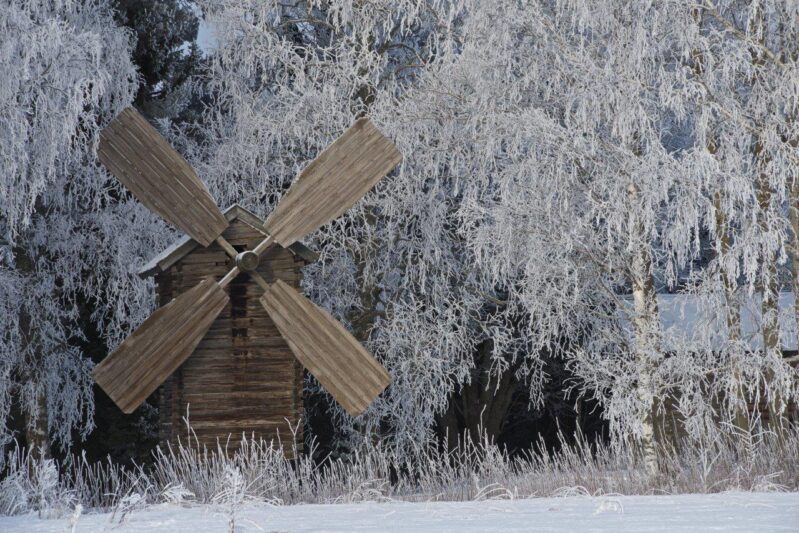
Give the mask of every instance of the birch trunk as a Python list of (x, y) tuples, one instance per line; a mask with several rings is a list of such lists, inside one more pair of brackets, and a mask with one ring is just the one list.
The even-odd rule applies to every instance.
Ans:
[[(49, 425), (47, 407), (47, 401), (43, 389), (37, 382), (39, 378), (37, 370), (41, 365), (41, 351), (37, 348), (35, 327), (28, 312), (23, 310), (20, 316), (20, 327), (24, 336), (24, 349), (30, 353), (26, 368), (21, 374), (22, 381), (21, 385), (27, 387), (32, 383), (37, 392), (33, 401), (29, 403), (20, 401), (20, 406), (25, 426), (25, 437), (28, 448), (36, 459), (47, 459), (51, 456), (50, 452)], [(19, 271), (27, 274), (33, 271), (33, 262), (25, 249), (21, 247), (15, 247), (15, 262)]]
[[(737, 281), (735, 273), (730, 271), (727, 266), (731, 248), (731, 240), (728, 215), (724, 208), (722, 192), (717, 192), (714, 196), (715, 222), (715, 230), (717, 238), (716, 250), (717, 260), (724, 289), (726, 322), (728, 335), (728, 343), (735, 351), (742, 350), (741, 337), (741, 317), (740, 304), (738, 300)], [(733, 424), (742, 431), (749, 431), (749, 422), (746, 399), (740, 369), (736, 360), (733, 372), (733, 386), (736, 394), (733, 418)], [(703, 78), (705, 74), (705, 58), (701, 50), (697, 49), (692, 53), (694, 74), (698, 77)], [(707, 152), (715, 158), (717, 150), (717, 138), (711, 133), (706, 144)], [(693, 10), (694, 19), (699, 27), (703, 26), (705, 9), (700, 7)]]
[[(643, 449), (646, 470), (652, 477), (658, 473), (657, 453), (655, 443), (654, 419), (656, 399), (653, 380), (654, 366), (659, 358), (661, 351), (659, 314), (657, 299), (652, 272), (652, 262), (651, 253), (643, 226), (635, 217), (631, 208), (630, 220), (631, 241), (634, 247), (631, 269), (631, 279), (633, 292), (634, 310), (633, 326), (635, 335), (634, 350), (639, 370), (637, 391), (640, 402), (645, 406), (640, 422), (641, 428), (641, 442)], [(631, 199), (637, 195), (637, 188), (631, 185), (628, 189)]]
[[(761, 285), (762, 291), (762, 299), (761, 308), (764, 357), (781, 361), (782, 357), (779, 328), (779, 285), (776, 253), (766, 247), (761, 254), (763, 264)], [(766, 169), (769, 158), (762, 139), (758, 138), (755, 145), (754, 152), (758, 174), (756, 178), (757, 198), (759, 206), (758, 221), (762, 234), (766, 234), (769, 229), (768, 215), (771, 210), (773, 192)], [(757, 81), (761, 68), (766, 63), (761, 51), (766, 48), (766, 17), (764, 9), (758, 5), (751, 18), (755, 26), (752, 30), (753, 35), (759, 35), (758, 39), (761, 50), (755, 48), (751, 50), (753, 64), (756, 68), (753, 82)], [(770, 423), (776, 428), (781, 427), (784, 408), (780, 395), (772, 388), (773, 375), (769, 370), (764, 377), (766, 391), (773, 391), (768, 404)]]
[(35, 459), (42, 460), (51, 458), (51, 450), (48, 427), (48, 419), (46, 397), (40, 390), (36, 396), (35, 406), (32, 410), (30, 406), (23, 406), (25, 425), (25, 436), (28, 448)]
[[(792, 286), (792, 290), (794, 297), (794, 304), (793, 308), (797, 334), (799, 336), (799, 178), (794, 178), (790, 191), (789, 206), (789, 220), (792, 234), (789, 248), (789, 252), (792, 260), (791, 276)], [(798, 418), (794, 417), (794, 422), (799, 422)], [(799, 337), (796, 340), (799, 347)]]
[[(716, 233), (718, 240), (717, 250), (719, 267), (724, 288), (726, 306), (725, 310), (729, 344), (736, 350), (741, 350), (741, 317), (740, 306), (737, 295), (737, 281), (734, 274), (730, 272), (725, 266), (731, 247), (731, 238), (729, 232), (729, 219), (723, 207), (721, 194), (717, 193), (714, 198)], [(745, 394), (740, 369), (736, 367), (733, 371), (733, 376), (735, 391), (737, 395), (733, 418), (733, 422), (738, 429), (745, 432), (749, 432), (749, 421), (747, 409), (747, 400)]]
[[(769, 358), (782, 359), (779, 329), (779, 290), (776, 254), (770, 250), (763, 250), (763, 260), (762, 301), (761, 305), (763, 344), (764, 355)], [(759, 206), (758, 221), (763, 232), (768, 231), (768, 224), (767, 215), (769, 211), (773, 192), (770, 186), (768, 176), (762, 171), (757, 178), (757, 194)], [(784, 409), (780, 395), (774, 394), (769, 403), (769, 413), (770, 423), (775, 427), (781, 427)], [(759, 141), (755, 149), (760, 168), (766, 167), (762, 158), (762, 146)], [(765, 376), (767, 389), (772, 390), (770, 383), (773, 377), (770, 372)]]
[[(791, 235), (788, 247), (788, 251), (791, 258), (791, 286), (794, 297), (793, 311), (794, 319), (796, 326), (797, 336), (799, 336), (799, 176), (794, 175), (790, 183), (788, 212)], [(790, 145), (795, 149), (799, 146), (799, 139), (792, 137), (789, 141)], [(785, 60), (796, 60), (799, 53), (799, 47), (792, 57), (786, 57)], [(794, 114), (789, 123), (794, 123), (797, 117)], [(799, 346), (799, 338), (796, 338), (797, 346)]]
[[(737, 281), (735, 273), (730, 271), (727, 265), (731, 248), (731, 240), (728, 214), (725, 210), (723, 203), (723, 196), (721, 192), (716, 192), (714, 196), (716, 247), (715, 251), (724, 292), (726, 321), (728, 336), (728, 344), (732, 349), (737, 351), (742, 350), (741, 335), (740, 305), (737, 292)], [(739, 360), (736, 360), (732, 369), (734, 394), (736, 395), (733, 416), (733, 422), (737, 428), (747, 432), (749, 428), (747, 406), (739, 365)], [(701, 50), (697, 49), (692, 53), (693, 63), (693, 69), (696, 76), (701, 79), (705, 77), (705, 58)], [(711, 156), (715, 157), (717, 150), (717, 140), (711, 131), (706, 144), (706, 149)], [(693, 15), (697, 25), (701, 28), (704, 22), (705, 7), (693, 9)]]
[(791, 239), (789, 249), (792, 262), (792, 290), (795, 296), (794, 307), (794, 319), (797, 325), (797, 331), (799, 334), (799, 296), (799, 262), (799, 177), (793, 181), (790, 191), (789, 206), (789, 219), (791, 230)]
[(35, 397), (32, 402), (20, 401), (20, 408), (22, 412), (25, 427), (24, 432), (27, 446), (34, 459), (42, 460), (51, 458), (51, 449), (48, 429), (49, 425), (47, 403), (43, 388), (38, 382), (37, 367), (41, 362), (40, 352), (35, 346), (35, 331), (31, 323), (30, 317), (27, 312), (23, 311), (20, 321), (20, 325), (24, 332), (26, 348), (31, 348), (32, 358), (30, 365), (22, 374), (22, 386), (27, 387), (33, 386), (36, 391)]
[[(799, 177), (795, 174), (790, 182), (789, 195), (789, 221), (791, 232), (791, 238), (788, 248), (791, 259), (791, 274), (792, 290), (794, 297), (794, 320), (796, 325), (797, 335), (796, 342), (799, 347)], [(783, 58), (784, 62), (799, 60), (799, 45), (793, 48), (786, 50)], [(786, 139), (794, 150), (799, 146), (799, 137)], [(788, 122), (789, 126), (793, 126), (799, 117), (795, 111), (790, 117)], [(791, 421), (799, 424), (798, 412)]]

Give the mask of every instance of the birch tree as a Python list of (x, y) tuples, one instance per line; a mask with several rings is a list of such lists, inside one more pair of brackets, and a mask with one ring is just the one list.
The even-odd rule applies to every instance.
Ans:
[[(653, 413), (663, 408), (654, 399), (672, 397), (684, 419), (688, 433), (696, 438), (718, 431), (732, 413), (741, 412), (741, 388), (745, 397), (796, 395), (795, 374), (774, 350), (774, 314), (758, 329), (763, 338), (771, 339), (771, 345), (726, 334), (719, 345), (718, 322), (700, 321), (695, 336), (662, 347), (655, 288), (675, 287), (701, 251), (702, 230), (714, 232), (716, 210), (713, 208), (721, 184), (725, 209), (734, 220), (723, 225), (734, 232), (734, 251), (727, 249), (722, 270), (733, 293), (740, 277), (743, 291), (752, 295), (778, 262), (784, 245), (785, 212), (757, 200), (762, 173), (755, 172), (753, 127), (747, 117), (768, 110), (791, 108), (796, 88), (790, 69), (763, 71), (769, 90), (741, 91), (751, 66), (751, 41), (729, 29), (723, 20), (699, 27), (688, 6), (676, 3), (642, 6), (639, 12), (626, 5), (563, 3), (514, 10), (513, 4), (471, 13), (468, 39), (447, 64), (442, 58), (430, 91), (442, 97), (425, 111), (458, 108), (464, 115), (475, 113), (487, 126), (481, 139), (513, 169), (505, 174), (494, 164), (488, 177), (470, 171), (466, 192), (475, 200), (461, 210), (477, 260), (486, 261), (481, 267), (496, 274), (495, 283), (510, 288), (529, 284), (535, 288), (527, 293), (511, 291), (530, 316), (530, 337), (541, 344), (567, 332), (585, 345), (565, 351), (584, 383), (579, 386), (585, 395), (600, 392), (613, 427), (642, 439), (652, 469)], [(771, 28), (793, 28), (794, 13), (771, 5)], [(698, 48), (712, 55), (711, 75), (703, 77), (690, 60)], [(776, 173), (792, 173), (789, 144), (773, 142), (772, 148), (783, 165)], [(715, 282), (692, 287), (698, 297), (716, 303), (721, 294)], [(738, 22), (750, 5), (732, 5), (724, 15)], [(446, 139), (456, 138), (461, 131), (473, 139), (478, 136), (460, 121), (458, 132), (441, 132)], [(471, 96), (486, 107), (478, 110), (460, 105)], [(620, 327), (619, 315), (634, 328), (632, 340)], [(782, 129), (784, 116), (758, 120)], [(720, 304), (734, 319), (738, 300)], [(510, 21), (496, 33), (494, 21)], [(632, 293), (634, 305), (627, 305), (625, 294)], [(785, 191), (785, 185), (770, 185), (775, 191)], [(717, 153), (709, 154), (710, 138)], [(721, 237), (732, 248), (731, 236)]]
[[(713, 20), (700, 25), (690, 5), (669, 2), (640, 6), (640, 12), (622, 5), (563, 2), (551, 11), (544, 7), (524, 23), (537, 30), (538, 42), (557, 42), (545, 60), (549, 67), (536, 89), (553, 93), (559, 124), (571, 128), (571, 138), (590, 139), (589, 150), (582, 153), (563, 140), (554, 150), (589, 154), (591, 167), (576, 157), (546, 171), (561, 181), (537, 186), (541, 172), (507, 178), (514, 188), (485, 217), (494, 221), (494, 232), (477, 240), (480, 247), (508, 232), (518, 240), (491, 248), (486, 257), (522, 257), (523, 277), (536, 278), (549, 269), (544, 265), (528, 266), (542, 252), (527, 240), (554, 229), (569, 255), (559, 255), (559, 261), (578, 271), (593, 257), (601, 267), (575, 293), (571, 306), (599, 287), (615, 313), (631, 308), (632, 339), (603, 323), (609, 316), (588, 320), (583, 350), (568, 355), (585, 381), (584, 391), (606, 391), (605, 405), (613, 426), (640, 436), (646, 448), (652, 398), (674, 398), (690, 435), (698, 437), (720, 429), (731, 414), (743, 408), (741, 397), (758, 399), (762, 394), (784, 408), (786, 395), (796, 397), (796, 374), (782, 360), (777, 329), (776, 297), (779, 265), (784, 264), (786, 179), (795, 174), (795, 155), (786, 139), (765, 131), (783, 131), (787, 112), (795, 106), (795, 65), (753, 60), (753, 55), (768, 59), (791, 40), (784, 32), (794, 31), (795, 11), (785, 5), (731, 2), (721, 7), (707, 4), (701, 13)], [(682, 276), (702, 278), (718, 271), (725, 282), (714, 276), (689, 290), (728, 316), (730, 329), (735, 328), (739, 278), (743, 293), (762, 297), (760, 341), (718, 333), (719, 322), (688, 316), (683, 319), (702, 322), (691, 337), (661, 347), (657, 307), (647, 283), (655, 281), (661, 290), (676, 286)], [(691, 272), (691, 262), (700, 252), (699, 234), (705, 229), (717, 237), (718, 260), (712, 272)], [(525, 220), (520, 213), (533, 213), (547, 221), (537, 232), (533, 224), (518, 226), (501, 222)], [(618, 190), (632, 167), (632, 190)], [(568, 220), (551, 216), (552, 208), (569, 210)], [(612, 300), (631, 292), (633, 305)], [(588, 261), (571, 250), (589, 248)], [(519, 271), (507, 270), (500, 279), (512, 280)], [(752, 17), (759, 12), (766, 22), (757, 27)], [(549, 302), (542, 289), (533, 298)], [(582, 174), (591, 179), (567, 181)], [(529, 206), (544, 203), (539, 211)], [(528, 252), (518, 255), (520, 245)]]
[[(496, 377), (512, 372), (529, 387), (533, 406), (542, 402), (543, 352), (564, 358), (575, 375), (573, 393), (599, 399), (616, 436), (630, 436), (643, 443), (648, 469), (655, 472), (655, 425), (667, 399), (674, 402), (689, 435), (699, 438), (719, 430), (744, 397), (763, 390), (771, 397), (795, 395), (794, 375), (773, 348), (765, 353), (726, 331), (720, 346), (716, 322), (701, 323), (691, 338), (669, 339), (661, 326), (658, 292), (682, 288), (733, 319), (742, 294), (754, 295), (770, 275), (768, 269), (786, 259), (786, 193), (789, 176), (795, 176), (786, 111), (795, 107), (795, 65), (768, 59), (788, 41), (795, 12), (776, 3), (763, 3), (765, 41), (759, 42), (747, 22), (760, 4), (741, 2), (695, 6), (675, 1), (647, 3), (569, 1), (541, 2), (301, 2), (291, 4), (234, 0), (204, 6), (220, 42), (195, 90), (209, 102), (201, 123), (175, 128), (173, 139), (195, 164), (222, 205), (240, 202), (265, 216), (299, 170), (360, 114), (368, 113), (406, 156), (401, 166), (343, 218), (311, 237), (323, 260), (307, 273), (305, 287), (315, 300), (346, 321), (391, 371), (395, 382), (359, 421), (335, 412), (342, 427), (377, 432), (384, 427), (399, 446), (426, 442), (453, 389), (471, 380), (477, 347), (490, 340), (490, 372)], [(704, 234), (710, 234), (718, 252), (710, 268), (695, 269)], [(768, 176), (770, 199), (758, 202), (758, 179)], [(754, 150), (758, 139), (765, 155), (758, 168)], [(770, 61), (752, 62), (752, 50), (758, 50)]]
[(137, 314), (147, 310), (148, 289), (131, 280), (130, 271), (150, 242), (134, 233), (152, 222), (142, 218), (141, 210), (126, 202), (116, 184), (94, 162), (98, 129), (131, 101), (137, 80), (129, 58), (131, 43), (129, 34), (116, 27), (107, 4), (95, 1), (61, 1), (11, 0), (0, 11), (0, 69), (5, 74), (0, 89), (0, 347), (0, 445), (11, 440), (9, 418), (13, 401), (24, 415), (27, 444), (48, 453), (50, 435), (66, 446), (75, 430), (85, 436), (92, 428), (93, 399), (90, 361), (82, 356), (79, 346), (82, 331), (76, 326), (81, 296), (96, 303), (93, 316), (111, 338), (120, 336)]
[[(791, 331), (780, 331), (779, 292), (788, 274), (786, 248), (790, 250), (788, 239), (791, 218), (789, 200), (797, 165), (795, 147), (790, 144), (791, 117), (796, 105), (796, 64), (791, 55), (795, 48), (797, 12), (795, 6), (777, 2), (706, 2), (696, 8), (700, 21), (697, 32), (697, 43), (711, 68), (702, 68), (700, 109), (702, 120), (697, 121), (696, 135), (710, 140), (718, 175), (716, 182), (706, 180), (711, 187), (720, 186), (719, 193), (726, 200), (718, 205), (721, 218), (725, 223), (717, 247), (723, 256), (719, 261), (728, 295), (737, 292), (737, 305), (747, 297), (740, 293), (759, 298), (762, 321), (754, 354), (749, 339), (736, 344), (739, 331), (731, 331), (725, 352), (732, 355), (729, 362), (735, 369), (730, 375), (727, 396), (732, 397), (735, 386), (739, 389), (738, 420), (747, 400), (757, 403), (762, 394), (771, 406), (772, 418), (778, 420), (786, 405), (783, 394), (794, 395), (795, 379), (783, 361), (781, 344), (788, 335), (796, 335), (795, 324)], [(729, 310), (732, 298), (727, 296)]]

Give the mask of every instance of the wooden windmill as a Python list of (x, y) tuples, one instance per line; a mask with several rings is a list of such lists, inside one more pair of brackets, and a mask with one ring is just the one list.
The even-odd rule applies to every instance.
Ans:
[[(187, 162), (133, 108), (126, 109), (100, 133), (99, 160), (147, 207), (186, 233), (195, 246), (221, 248), (230, 258), (230, 266), (217, 275), (210, 274), (155, 311), (111, 354), (94, 368), (95, 381), (125, 413), (131, 413), (191, 356), (231, 300), (226, 288), (241, 274), (245, 274), (264, 291), (258, 302), (294, 356), (353, 417), (361, 414), (390, 381), (389, 374), (341, 324), (278, 276), (265, 277), (259, 267), (262, 257), (295, 247), (300, 239), (346, 211), (401, 161), (401, 153), (367, 118), (359, 119), (304, 169), (264, 223), (249, 221), (261, 237), (248, 246), (235, 246), (222, 235), (231, 227), (231, 218), (221, 212), (205, 186)], [(208, 367), (207, 372), (219, 371)]]

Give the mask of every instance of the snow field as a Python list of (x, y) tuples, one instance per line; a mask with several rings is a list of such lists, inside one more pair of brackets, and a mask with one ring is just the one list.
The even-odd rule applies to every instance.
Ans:
[[(492, 531), (515, 532), (528, 531), (551, 532), (573, 531), (646, 532), (662, 531), (677, 532), (778, 532), (799, 531), (799, 493), (733, 493), (651, 496), (580, 496), (460, 502), (322, 504), (275, 506), (263, 503), (248, 503), (236, 512), (235, 532), (279, 531), (294, 532), (479, 532)], [(228, 531), (229, 519), (226, 507), (209, 505), (186, 507), (170, 504), (158, 504), (129, 514), (120, 522), (109, 513), (83, 515), (75, 523), (74, 532), (142, 532), (159, 531), (199, 533)], [(39, 533), (73, 531), (69, 518), (42, 520), (34, 514), (0, 518), (0, 531)]]

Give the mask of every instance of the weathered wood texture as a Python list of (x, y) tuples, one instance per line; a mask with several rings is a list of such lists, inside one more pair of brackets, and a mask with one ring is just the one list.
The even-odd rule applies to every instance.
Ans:
[(127, 108), (101, 132), (98, 154), (100, 160), (136, 197), (143, 204), (205, 246), (209, 245), (227, 226), (228, 222), (220, 211), (205, 185), (198, 177), (192, 168), (146, 120), (132, 108)]
[(385, 389), (391, 381), (388, 373), (342, 325), (324, 310), (315, 305), (288, 284), (278, 281), (271, 285), (260, 301), (288, 343), (297, 358), (319, 381), (326, 390), (353, 416), (361, 414), (381, 391)]
[[(184, 236), (163, 252), (153, 258), (137, 272), (141, 278), (147, 278), (167, 269), (175, 263), (200, 245), (188, 236)], [(232, 205), (222, 213), (229, 222), (237, 219), (251, 226), (260, 232), (263, 228), (263, 221), (246, 209), (238, 205)], [(309, 264), (317, 261), (319, 256), (300, 242), (296, 242), (288, 248), (294, 255), (298, 255)]]
[(97, 383), (125, 413), (131, 413), (193, 352), (229, 300), (227, 293), (214, 281), (198, 277), (187, 291), (158, 309), (133, 332), (115, 351), (96, 366), (93, 373)]
[[(230, 304), (224, 308), (194, 352), (161, 388), (160, 407), (161, 439), (175, 444), (179, 438), (185, 445), (189, 436), (184, 420), (187, 416), (192, 430), (191, 443), (216, 448), (217, 442), (231, 450), (238, 448), (242, 435), (270, 440), (279, 438), (286, 447), (286, 452), (291, 456), (292, 438), (291, 428), (298, 428), (296, 439), (298, 451), (302, 450), (303, 370), (258, 299), (263, 292), (247, 274), (241, 274), (229, 286)], [(156, 277), (159, 299), (166, 300), (187, 289), (204, 276), (211, 275), (220, 280), (233, 263), (219, 244), (215, 243), (206, 248), (196, 248)], [(277, 245), (263, 254), (257, 271), (269, 281), (280, 279), (294, 287), (300, 287), (301, 269), (307, 262)], [(265, 235), (238, 218), (232, 222), (222, 235), (237, 249), (252, 249)]]
[(357, 121), (303, 170), (265, 222), (266, 231), (282, 246), (287, 247), (324, 224), (340, 216), (353, 205), (401, 161), (402, 157), (392, 142), (388, 139), (365, 117)]

